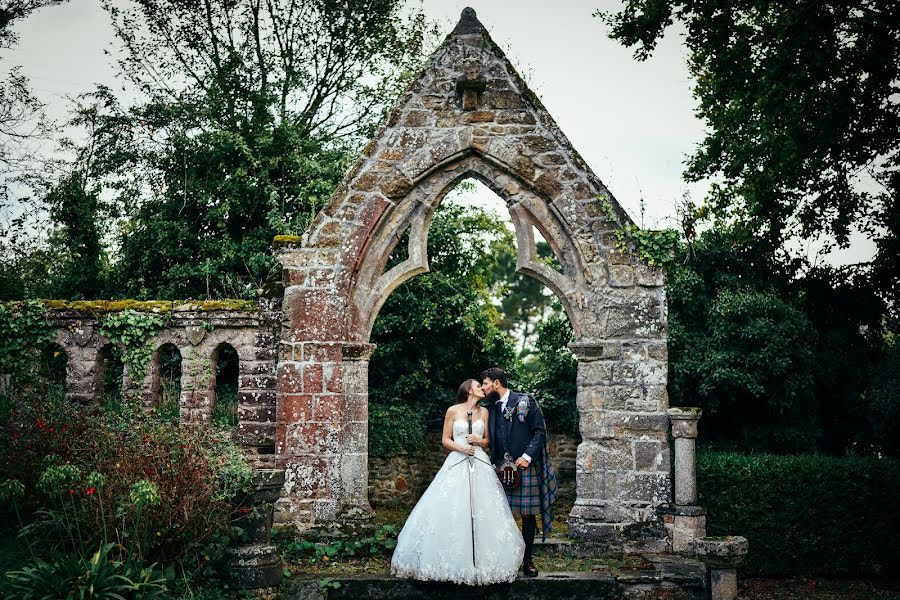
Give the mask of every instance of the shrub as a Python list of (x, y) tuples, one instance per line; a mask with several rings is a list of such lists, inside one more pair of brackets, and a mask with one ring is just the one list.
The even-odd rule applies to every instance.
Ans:
[(97, 550), (88, 561), (79, 552), (57, 555), (48, 561), (36, 559), (29, 565), (19, 570), (8, 572), (0, 583), (0, 591), (8, 600), (41, 600), (55, 598), (90, 598), (98, 600), (150, 600), (156, 598), (168, 598), (166, 580), (154, 567), (143, 567), (140, 562), (132, 559), (121, 561), (112, 560), (109, 555), (115, 544), (110, 543)]
[(426, 431), (423, 415), (419, 412), (405, 404), (387, 405), (372, 403), (370, 407), (369, 420), (369, 455), (375, 457), (386, 457), (403, 451), (416, 452), (423, 449), (425, 445)]
[(49, 395), (29, 395), (15, 400), (0, 439), (0, 478), (20, 481), (26, 490), (27, 508), (35, 512), (33, 521), (26, 526), (26, 535), (39, 545), (35, 553), (45, 556), (52, 551), (92, 550), (115, 541), (114, 558), (171, 564), (176, 561), (192, 569), (207, 563), (206, 546), (223, 547), (222, 538), (228, 535), (233, 499), (248, 487), (251, 471), (226, 430), (210, 425), (179, 426), (178, 422), (154, 412), (145, 412), (137, 402), (121, 403), (104, 408), (74, 406), (51, 389)]
[(750, 541), (750, 554), (741, 569), (744, 574), (772, 576), (873, 576), (900, 572), (900, 560), (895, 550), (895, 535), (900, 526), (900, 513), (895, 509), (900, 492), (900, 460), (869, 457), (830, 457), (810, 455), (778, 456), (769, 454), (747, 455), (732, 453), (700, 452), (697, 457), (698, 486), (701, 504), (709, 509), (707, 535), (743, 535)]

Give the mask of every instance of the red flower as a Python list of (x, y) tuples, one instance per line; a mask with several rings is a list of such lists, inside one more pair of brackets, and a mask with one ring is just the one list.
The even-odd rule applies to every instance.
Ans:
[(70, 489), (69, 492), (70, 495), (74, 495), (76, 494), (76, 490), (74, 489)]
[(96, 490), (95, 491), (95, 487), (89, 487), (85, 492), (86, 495), (90, 496), (94, 494)]

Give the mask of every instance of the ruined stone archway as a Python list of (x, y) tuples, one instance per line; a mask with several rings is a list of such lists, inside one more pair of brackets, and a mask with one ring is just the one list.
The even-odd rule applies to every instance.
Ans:
[[(606, 188), (590, 170), (475, 17), (467, 8), (459, 24), (439, 47), (302, 240), (277, 240), (275, 252), (284, 269), (284, 318), (277, 373), (276, 463), (286, 470), (285, 496), (280, 500), (278, 518), (304, 528), (367, 515), (367, 381), (371, 326), (384, 300), (397, 286), (428, 269), (425, 240), (432, 215), (446, 192), (467, 176), (481, 180), (507, 203), (518, 236), (518, 270), (539, 279), (560, 297), (578, 339), (571, 347), (579, 361), (577, 398), (582, 438), (577, 461), (577, 501), (570, 517), (570, 531), (578, 536), (615, 541), (635, 523), (655, 523), (655, 507), (671, 499), (671, 473), (667, 440), (666, 351), (666, 312), (661, 271), (644, 266), (630, 253), (617, 250), (615, 230), (630, 221)], [(535, 260), (532, 224), (548, 240), (563, 267), (560, 274)], [(410, 231), (408, 259), (384, 273), (390, 252), (405, 231)]]

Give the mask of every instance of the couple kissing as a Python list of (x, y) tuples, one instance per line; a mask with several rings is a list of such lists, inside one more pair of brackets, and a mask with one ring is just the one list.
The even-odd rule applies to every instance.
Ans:
[[(455, 404), (448, 408), (443, 424), (442, 445), (450, 452), (442, 466), (413, 509), (399, 535), (391, 565), (391, 573), (398, 577), (422, 580), (446, 581), (470, 585), (483, 585), (516, 580), (520, 565), (527, 576), (538, 575), (531, 556), (539, 515), (542, 522), (542, 535), (545, 539), (552, 520), (552, 507), (557, 495), (555, 475), (547, 448), (544, 417), (533, 396), (509, 390), (507, 376), (502, 368), (492, 367), (481, 374), (481, 380), (469, 379), (459, 387)], [(522, 516), (521, 534), (513, 515)]]

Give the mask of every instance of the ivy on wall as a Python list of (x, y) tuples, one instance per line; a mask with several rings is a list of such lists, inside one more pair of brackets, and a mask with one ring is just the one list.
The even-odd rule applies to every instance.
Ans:
[(28, 376), (37, 368), (41, 353), (54, 336), (54, 331), (47, 322), (43, 304), (39, 301), (30, 300), (28, 301), (0, 303), (0, 375), (10, 375), (14, 382)]
[(99, 330), (101, 334), (107, 338), (113, 343), (123, 348), (123, 361), (128, 365), (132, 381), (137, 384), (144, 380), (148, 364), (153, 354), (153, 347), (147, 342), (164, 327), (162, 318), (154, 314), (139, 313), (133, 310), (124, 311), (107, 315), (101, 322)]
[[(671, 262), (677, 254), (680, 240), (680, 233), (674, 229), (652, 230), (639, 228), (631, 222), (616, 229), (614, 233), (616, 240), (616, 249), (622, 253), (627, 253), (632, 248), (637, 252), (639, 259), (652, 267), (665, 265)], [(598, 199), (606, 216), (610, 221), (617, 222), (616, 214), (608, 197), (601, 194)]]

